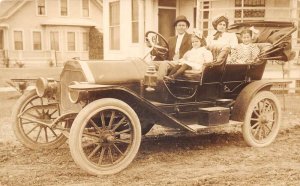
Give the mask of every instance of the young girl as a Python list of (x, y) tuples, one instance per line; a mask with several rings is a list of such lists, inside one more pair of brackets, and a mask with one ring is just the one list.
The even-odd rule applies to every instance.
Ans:
[(194, 70), (202, 70), (202, 67), (204, 63), (212, 62), (213, 61), (213, 57), (211, 52), (205, 48), (206, 42), (205, 44), (205, 39), (202, 37), (200, 33), (195, 33), (195, 31), (191, 38), (193, 48), (185, 53), (183, 57), (184, 58), (179, 59), (179, 64), (174, 67), (168, 75), (169, 76), (165, 76), (165, 79), (173, 79), (180, 75), (184, 73), (185, 70), (193, 69)]
[(232, 49), (231, 54), (231, 56), (230, 63), (235, 64), (240, 64), (253, 63), (256, 59), (258, 55), (260, 52), (260, 50), (257, 45), (253, 44), (252, 41), (252, 32), (250, 29), (246, 29), (241, 32), (241, 37), (242, 43), (238, 44), (238, 46), (234, 49)]

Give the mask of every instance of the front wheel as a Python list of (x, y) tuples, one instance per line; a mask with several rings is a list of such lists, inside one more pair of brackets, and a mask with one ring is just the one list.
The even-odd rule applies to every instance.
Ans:
[(60, 117), (60, 110), (59, 103), (55, 103), (50, 102), (47, 98), (39, 97), (35, 90), (31, 90), (21, 96), (16, 103), (13, 110), (12, 115), (12, 126), (15, 134), (17, 138), (22, 144), (31, 149), (48, 149), (57, 148), (63, 144), (64, 144), (67, 139), (61, 132), (61, 128), (65, 128), (66, 122), (61, 122), (57, 125), (55, 127), (51, 127), (47, 125), (43, 125), (43, 123), (50, 124), (57, 118)]
[(141, 141), (141, 129), (140, 122), (137, 115), (129, 105), (122, 101), (111, 98), (104, 98), (91, 103), (81, 110), (75, 119), (71, 128), (69, 139), (69, 143), (71, 154), (75, 162), (84, 170), (93, 175), (101, 175), (114, 174), (123, 170), (133, 161), (138, 151)]
[(242, 128), (243, 134), (244, 139), (249, 146), (258, 147), (263, 147), (268, 145), (272, 143), (275, 139), (279, 131), (281, 119), (281, 112), (279, 100), (277, 98), (274, 94), (268, 91), (263, 91), (256, 94), (252, 100), (251, 100), (247, 110), (244, 123)]

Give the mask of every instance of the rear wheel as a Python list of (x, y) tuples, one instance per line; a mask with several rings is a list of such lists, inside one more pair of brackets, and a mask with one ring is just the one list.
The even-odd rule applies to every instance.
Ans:
[(48, 124), (52, 123), (56, 118), (60, 116), (60, 109), (58, 103), (52, 103), (46, 98), (42, 98), (37, 95), (35, 90), (32, 90), (22, 95), (18, 100), (15, 105), (12, 113), (13, 129), (16, 136), (21, 143), (27, 147), (32, 149), (49, 148), (56, 148), (64, 144), (67, 139), (61, 132), (62, 131), (57, 129), (59, 128), (57, 127), (64, 128), (65, 123), (59, 123), (54, 127), (50, 127), (42, 123)]
[(263, 147), (268, 145), (273, 142), (277, 135), (279, 131), (281, 119), (281, 113), (279, 100), (277, 98), (274, 94), (268, 91), (263, 91), (256, 94), (252, 100), (251, 100), (247, 110), (244, 123), (242, 128), (243, 132), (243, 136), (246, 142), (249, 146), (258, 147)]
[(138, 151), (141, 141), (141, 131), (140, 122), (137, 115), (129, 105), (122, 101), (110, 98), (104, 98), (91, 103), (81, 110), (75, 119), (71, 128), (69, 142), (71, 154), (75, 162), (84, 170), (94, 175), (114, 174), (123, 170), (133, 161)]

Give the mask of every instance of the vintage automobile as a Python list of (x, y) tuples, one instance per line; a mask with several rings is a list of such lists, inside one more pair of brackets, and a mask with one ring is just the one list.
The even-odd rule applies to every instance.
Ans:
[[(142, 137), (156, 124), (196, 134), (202, 128), (234, 123), (241, 123), (243, 136), (247, 144), (254, 147), (263, 147), (270, 144), (275, 138), (279, 131), (281, 115), (280, 103), (274, 94), (270, 90), (272, 82), (261, 79), (268, 59), (287, 61), (290, 56), (290, 41), (291, 35), (296, 29), (293, 23), (275, 22), (250, 22), (231, 25), (230, 30), (239, 36), (240, 30), (253, 26), (261, 32), (258, 40), (259, 44), (268, 46), (261, 48), (259, 59), (255, 63), (247, 64), (226, 64), (226, 53), (221, 57), (217, 57), (215, 61), (205, 66), (202, 74), (190, 71), (174, 81), (159, 81), (154, 67), (143, 59), (134, 59), (122, 61), (92, 61), (68, 60), (65, 64), (59, 80), (47, 78), (40, 78), (36, 80), (36, 90), (28, 91), (20, 97), (15, 106), (12, 114), (14, 131), (19, 141), (27, 147), (33, 149), (45, 149), (56, 148), (68, 141), (72, 157), (77, 164), (84, 170), (93, 175), (112, 174), (122, 171), (133, 161), (140, 147)], [(162, 56), (166, 54), (167, 50), (165, 39), (158, 33), (151, 31), (146, 33), (146, 37), (153, 51)]]

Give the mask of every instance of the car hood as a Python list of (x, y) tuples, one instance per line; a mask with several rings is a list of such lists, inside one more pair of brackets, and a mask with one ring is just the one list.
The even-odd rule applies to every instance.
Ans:
[(88, 83), (105, 84), (114, 84), (127, 83), (136, 82), (142, 80), (147, 69), (147, 63), (140, 59), (136, 58), (132, 59), (128, 59), (123, 61), (85, 61), (75, 60), (67, 61), (64, 67), (65, 70), (71, 70), (82, 71), (85, 78)]

